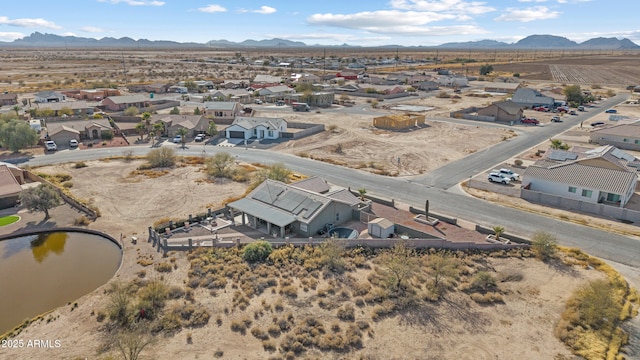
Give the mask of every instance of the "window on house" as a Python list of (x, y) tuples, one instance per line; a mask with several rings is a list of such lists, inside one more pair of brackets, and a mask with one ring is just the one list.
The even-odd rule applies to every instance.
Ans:
[(268, 136), (271, 137), (273, 137), (273, 131), (271, 130), (268, 131)]
[(636, 140), (635, 139), (634, 144), (640, 144), (640, 140)]
[(576, 193), (576, 189), (577, 191), (576, 187), (569, 186), (568, 191), (571, 193)]
[(620, 195), (611, 193), (608, 193), (607, 196), (606, 200), (609, 202), (619, 202), (621, 197)]
[(623, 142), (629, 142), (629, 139), (625, 138), (624, 137)]
[(591, 198), (592, 196), (592, 190), (582, 190), (582, 197), (586, 197)]
[(338, 213), (336, 213), (336, 222), (338, 222), (340, 217), (340, 214)]

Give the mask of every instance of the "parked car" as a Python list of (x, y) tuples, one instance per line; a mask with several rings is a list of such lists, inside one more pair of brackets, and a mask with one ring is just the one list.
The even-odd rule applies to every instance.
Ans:
[(590, 124), (592, 127), (601, 126), (605, 124), (604, 122), (595, 122)]
[(562, 106), (557, 108), (558, 112), (568, 112), (569, 110), (569, 108), (565, 106)]
[(510, 183), (510, 179), (506, 177), (501, 176), (500, 173), (496, 172), (490, 172), (488, 176), (488, 181), (491, 182), (500, 183), (504, 185), (508, 185)]
[(204, 141), (205, 137), (205, 134), (200, 134), (196, 135), (196, 136), (194, 140), (196, 141), (194, 142), (200, 142)]
[(519, 178), (519, 174), (516, 173), (509, 169), (503, 168), (502, 168), (498, 170), (494, 170), (494, 172), (498, 173), (500, 176), (505, 177), (511, 180), (512, 181), (517, 181)]
[(78, 141), (74, 139), (70, 139), (72, 140), (69, 140), (69, 145), (71, 148), (75, 148), (78, 147)]
[(558, 116), (554, 116), (551, 118), (551, 122), (563, 122), (563, 120)]
[(578, 115), (576, 111), (574, 110), (572, 110), (568, 113), (571, 115)]
[(609, 109), (605, 110), (605, 113), (615, 113), (613, 114), (617, 113), (617, 110), (616, 109)]
[(521, 123), (530, 124), (538, 125), (539, 123), (539, 121), (535, 118), (523, 118), (521, 121)]
[(262, 100), (258, 99), (255, 99), (254, 102), (256, 104), (263, 104)]
[(275, 105), (278, 106), (284, 106), (285, 104), (285, 102), (283, 101), (276, 101)]
[(549, 108), (545, 106), (536, 106), (538, 107), (534, 107), (533, 110), (538, 111), (544, 112), (548, 112), (549, 110)]
[(57, 146), (55, 142), (53, 141), (46, 141), (45, 143), (45, 147), (46, 151), (55, 151), (57, 150)]
[(176, 143), (181, 143), (182, 139), (182, 136), (181, 135), (177, 135), (173, 138), (172, 142), (178, 144)]
[(585, 107), (583, 106), (579, 106), (578, 105), (577, 110), (582, 112), (586, 111)]

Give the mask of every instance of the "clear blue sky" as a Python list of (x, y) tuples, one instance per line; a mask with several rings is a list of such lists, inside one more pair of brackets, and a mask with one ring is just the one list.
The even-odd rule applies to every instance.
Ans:
[(532, 34), (548, 34), (562, 36), (578, 42), (595, 37), (626, 37), (640, 45), (639, 3), (635, 0), (388, 0), (341, 0), (255, 1), (239, 0), (23, 0), (7, 2), (0, 11), (0, 41), (10, 41), (37, 32), (97, 38), (108, 37), (130, 37), (135, 39), (166, 40), (203, 43), (210, 40), (224, 39), (232, 41), (271, 39), (275, 37), (304, 42), (308, 44), (335, 45), (345, 43), (364, 46), (389, 45), (438, 45), (442, 43), (491, 39), (511, 43)]

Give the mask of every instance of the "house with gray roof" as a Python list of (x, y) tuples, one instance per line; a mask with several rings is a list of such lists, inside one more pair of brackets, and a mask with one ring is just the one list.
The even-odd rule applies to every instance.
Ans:
[(541, 106), (553, 106), (556, 100), (552, 97), (545, 96), (539, 92), (533, 89), (527, 88), (518, 88), (515, 92), (512, 97), (512, 102), (520, 105), (528, 107)]
[(202, 115), (175, 115), (169, 114), (167, 115), (153, 115), (151, 120), (153, 123), (160, 122), (164, 125), (164, 132), (163, 136), (173, 137), (177, 135), (179, 129), (185, 129), (188, 131), (186, 137), (192, 137), (198, 134), (204, 133), (208, 130), (209, 124), (209, 119)]
[(102, 103), (106, 110), (113, 111), (120, 111), (125, 110), (130, 107), (134, 107), (140, 109), (149, 106), (150, 102), (150, 96), (141, 94), (135, 94), (133, 95), (111, 96), (104, 99)]
[(66, 100), (66, 96), (60, 93), (54, 91), (46, 90), (47, 91), (42, 91), (38, 92), (33, 96), (35, 97), (34, 102), (38, 103), (61, 102)]
[(638, 180), (637, 167), (638, 162), (636, 158), (611, 145), (580, 151), (566, 151), (550, 150), (546, 158), (533, 164), (526, 169), (523, 175), (522, 185), (525, 189), (590, 203), (601, 203), (623, 207), (631, 198), (635, 191)]
[(255, 139), (259, 140), (266, 139), (274, 140), (281, 137), (281, 133), (286, 132), (287, 128), (287, 123), (284, 119), (280, 118), (252, 117), (236, 117), (231, 125), (225, 129), (227, 139), (246, 139), (244, 140)]
[(258, 90), (258, 94), (263, 97), (269, 102), (275, 102), (278, 100), (284, 100), (287, 96), (292, 95), (296, 93), (295, 89), (285, 85), (279, 85), (277, 86), (271, 86), (263, 88)]
[(251, 226), (252, 228), (261, 229), (267, 233), (277, 237), (293, 236), (306, 237), (315, 236), (329, 224), (340, 225), (353, 219), (353, 210), (361, 201), (347, 190), (334, 192), (333, 194), (322, 194), (307, 190), (277, 181), (267, 179), (244, 198), (228, 204), (234, 214), (241, 213), (242, 224)]
[(0, 163), (0, 209), (3, 209), (15, 206), (18, 202), (19, 196), (22, 190), (19, 180), (17, 179), (12, 170), (17, 167), (13, 165), (5, 163)]
[(601, 145), (612, 145), (618, 148), (627, 150), (640, 151), (640, 121), (629, 124), (622, 124), (614, 126), (592, 129), (589, 135), (591, 143), (595, 143)]
[(77, 120), (71, 120), (67, 121), (55, 119), (50, 119), (46, 120), (46, 131), (45, 135), (49, 137), (58, 144), (67, 143), (69, 139), (81, 140), (92, 139), (90, 140), (101, 139), (102, 131), (108, 131), (115, 132), (108, 119), (103, 118), (101, 119)]

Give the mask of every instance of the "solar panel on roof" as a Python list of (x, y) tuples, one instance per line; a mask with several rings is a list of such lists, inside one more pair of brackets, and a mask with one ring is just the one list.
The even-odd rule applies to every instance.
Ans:
[(551, 160), (558, 161), (577, 160), (578, 154), (572, 152), (560, 150), (551, 150), (549, 156), (550, 161)]
[(636, 158), (632, 156), (621, 150), (616, 148), (611, 153), (614, 157), (628, 161), (634, 161), (635, 159)]

